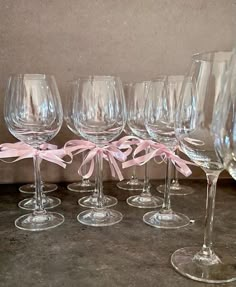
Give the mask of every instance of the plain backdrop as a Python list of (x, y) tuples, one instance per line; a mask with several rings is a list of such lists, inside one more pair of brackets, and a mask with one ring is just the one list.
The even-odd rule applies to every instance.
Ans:
[[(57, 80), (61, 96), (64, 102), (67, 81), (83, 75), (90, 75), (94, 74), (105, 75), (113, 74), (118, 75), (125, 81), (150, 79), (162, 74), (186, 74), (193, 53), (212, 50), (227, 50), (233, 48), (235, 36), (236, 0), (230, 0), (66, 0), (0, 0), (0, 136), (0, 142), (13, 142), (17, 141), (9, 133), (4, 122), (2, 110), (6, 85), (9, 74), (14, 73), (45, 73), (54, 74)], [(33, 180), (32, 160), (24, 160), (15, 164), (0, 163), (0, 183), (11, 182), (27, 182)], [(79, 179), (77, 171), (80, 158), (77, 158), (66, 170), (49, 163), (42, 163), (42, 173), (45, 180), (57, 182), (62, 181), (70, 181)], [(61, 147), (68, 139), (77, 138), (64, 126), (52, 142)], [(152, 161), (150, 171), (151, 178), (163, 178), (165, 165), (156, 165)], [(193, 177), (201, 177), (205, 174), (198, 168), (194, 168)], [(105, 166), (104, 179), (111, 179), (109, 168)], [(140, 167), (137, 174), (142, 177), (144, 171)], [(130, 176), (130, 170), (126, 170), (123, 175)]]

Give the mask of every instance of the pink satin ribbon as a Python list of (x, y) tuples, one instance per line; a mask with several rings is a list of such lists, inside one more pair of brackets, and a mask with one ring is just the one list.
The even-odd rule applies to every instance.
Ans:
[[(184, 175), (187, 176), (191, 175), (192, 171), (190, 169), (187, 164), (195, 165), (193, 163), (182, 159), (178, 156), (176, 155), (164, 145), (159, 143), (157, 143), (151, 140), (143, 140), (139, 139), (139, 143), (137, 143), (137, 147), (134, 151), (133, 155), (133, 159), (122, 163), (122, 168), (127, 168), (134, 165), (143, 165), (153, 158), (158, 157), (160, 157), (165, 163), (167, 159), (170, 159), (175, 166), (178, 171)], [(145, 155), (141, 156), (137, 156), (140, 152), (147, 151), (148, 149), (148, 151)]]
[[(132, 149), (128, 142), (122, 140), (122, 139), (111, 143), (103, 147), (99, 147), (95, 144), (89, 141), (81, 140), (71, 140), (66, 143), (64, 147), (67, 153), (71, 156), (79, 154), (84, 152), (88, 152), (87, 153), (78, 171), (78, 173), (85, 179), (90, 178), (94, 170), (95, 158), (97, 154), (101, 153), (103, 158), (108, 162), (110, 167), (111, 173), (113, 177), (118, 176), (119, 180), (123, 180), (124, 179), (121, 171), (116, 161), (123, 162), (126, 160), (128, 155), (132, 152)], [(83, 175), (82, 167), (89, 163), (90, 165), (87, 173)]]
[(62, 158), (67, 155), (64, 149), (57, 149), (57, 145), (47, 144), (43, 144), (40, 146), (40, 150), (34, 148), (29, 145), (22, 142), (18, 142), (14, 143), (5, 143), (0, 145), (0, 159), (15, 157), (17, 157), (16, 159), (12, 161), (8, 161), (2, 160), (4, 162), (9, 163), (13, 163), (26, 158), (32, 158), (36, 155), (38, 155), (41, 160), (45, 160), (56, 164), (64, 168), (66, 167), (67, 162), (65, 162)]

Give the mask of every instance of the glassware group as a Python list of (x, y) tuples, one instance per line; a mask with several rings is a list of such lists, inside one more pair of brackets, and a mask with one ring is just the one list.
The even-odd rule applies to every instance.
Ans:
[[(231, 52), (211, 52), (193, 55), (191, 68), (186, 76), (163, 76), (150, 81), (136, 82), (126, 85), (127, 97), (127, 112), (123, 88), (120, 78), (112, 76), (92, 76), (81, 78), (69, 83), (69, 90), (64, 111), (64, 118), (69, 129), (76, 135), (95, 144), (97, 148), (95, 162), (95, 185), (85, 178), (81, 183), (74, 183), (68, 186), (69, 190), (80, 192), (94, 191), (92, 195), (80, 198), (79, 205), (90, 208), (78, 214), (77, 218), (80, 223), (91, 226), (108, 226), (120, 222), (123, 216), (119, 211), (109, 208), (117, 204), (117, 199), (103, 193), (103, 149), (126, 129), (126, 133), (135, 135), (144, 140), (149, 139), (165, 145), (174, 152), (178, 146), (193, 162), (205, 171), (207, 179), (207, 190), (206, 211), (203, 248), (185, 247), (175, 251), (171, 257), (171, 263), (178, 272), (185, 276), (198, 281), (210, 283), (224, 283), (236, 280), (235, 258), (223, 249), (213, 249), (212, 239), (216, 186), (219, 175), (225, 167), (236, 180), (236, 167), (234, 155), (236, 138), (235, 134), (236, 64), (236, 55)], [(12, 75), (9, 79), (4, 107), (4, 116), (9, 131), (19, 140), (40, 151), (40, 145), (49, 142), (59, 132), (63, 119), (62, 107), (56, 82), (53, 76), (41, 74)], [(164, 199), (151, 194), (147, 165), (145, 165), (144, 182), (139, 182), (135, 175), (128, 181), (124, 181), (118, 184), (118, 188), (130, 190), (142, 190), (141, 194), (128, 197), (127, 202), (131, 207), (146, 208), (161, 208), (144, 214), (143, 221), (147, 224), (157, 228), (174, 229), (189, 225), (189, 218), (183, 214), (172, 210), (171, 206), (170, 195), (184, 195), (193, 193), (193, 189), (187, 187), (182, 189), (178, 182), (178, 178), (171, 182), (171, 160), (167, 159), (165, 185), (157, 188), (160, 192), (164, 192)], [(21, 188), (22, 192), (35, 192), (34, 198), (20, 201), (19, 206), (33, 211), (16, 219), (15, 224), (17, 228), (33, 231), (39, 231), (56, 227), (64, 222), (64, 215), (46, 210), (60, 204), (60, 200), (53, 197), (47, 197), (45, 193), (55, 189), (55, 185), (49, 186), (41, 181), (40, 165), (41, 160), (36, 153), (33, 159), (35, 183)]]

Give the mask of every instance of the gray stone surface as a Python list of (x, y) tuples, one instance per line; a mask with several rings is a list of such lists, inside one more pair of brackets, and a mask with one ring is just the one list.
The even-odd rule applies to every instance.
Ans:
[[(115, 208), (124, 214), (123, 222), (110, 227), (98, 228), (86, 227), (77, 222), (76, 216), (83, 209), (77, 205), (78, 194), (66, 190), (65, 184), (60, 185), (59, 191), (53, 193), (62, 199), (62, 205), (55, 209), (65, 215), (65, 223), (61, 226), (52, 230), (37, 233), (20, 231), (14, 227), (14, 220), (25, 212), (17, 208), (17, 203), (23, 196), (17, 191), (18, 185), (0, 185), (0, 286), (7, 287), (54, 287), (58, 286), (81, 287), (141, 287), (145, 286), (150, 287), (158, 286), (165, 287), (187, 287), (210, 286), (207, 284), (199, 283), (185, 278), (174, 271), (170, 263), (170, 255), (178, 248), (192, 245), (201, 247), (203, 236), (203, 223), (205, 203), (206, 187), (205, 181), (184, 181), (189, 184), (197, 191), (193, 194), (185, 197), (172, 197), (173, 209), (187, 215), (196, 222), (183, 229), (166, 231), (156, 229), (146, 225), (142, 221), (142, 217), (146, 210), (140, 210), (127, 206), (125, 200), (132, 192), (118, 190), (113, 182), (105, 183), (105, 192), (118, 197), (120, 201)], [(216, 246), (226, 245), (236, 256), (236, 215), (235, 211), (236, 199), (236, 182), (229, 180), (220, 180), (217, 196), (214, 235), (214, 241)], [(236, 286), (236, 283), (231, 283), (224, 286)]]

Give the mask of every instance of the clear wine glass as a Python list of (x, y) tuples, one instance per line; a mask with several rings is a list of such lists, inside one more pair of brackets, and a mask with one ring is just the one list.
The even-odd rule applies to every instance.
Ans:
[(222, 161), (214, 149), (215, 141), (213, 130), (214, 124), (213, 120), (217, 102), (222, 96), (222, 88), (224, 81), (224, 77), (229, 65), (231, 54), (230, 52), (211, 52), (193, 55), (192, 64), (189, 73), (184, 82), (181, 94), (181, 98), (177, 115), (176, 129), (176, 133), (180, 146), (184, 153), (206, 173), (207, 181), (207, 190), (206, 211), (204, 235), (204, 240), (202, 248), (194, 247), (186, 247), (175, 251), (171, 258), (172, 265), (181, 274), (194, 280), (210, 283), (224, 283), (236, 280), (236, 259), (226, 249), (220, 248), (213, 249), (213, 224), (215, 205), (216, 186), (219, 175), (223, 169)]
[[(145, 100), (146, 98), (148, 89), (150, 82), (144, 81), (145, 82), (130, 83), (129, 88), (128, 94), (127, 115), (127, 125), (131, 130), (133, 134), (143, 139), (149, 139), (150, 137), (145, 128), (144, 115)], [(128, 197), (127, 202), (130, 206), (141, 208), (155, 208), (161, 206), (163, 202), (162, 198), (157, 196), (153, 196), (150, 191), (150, 188), (148, 172), (148, 163), (145, 164), (144, 181), (143, 188), (141, 194)]]
[[(178, 76), (171, 76), (167, 77), (161, 77), (151, 82), (149, 89), (145, 107), (145, 125), (148, 132), (152, 139), (167, 146), (170, 150), (174, 151), (177, 145), (177, 140), (175, 136), (175, 115), (177, 111), (177, 104), (176, 92), (169, 92), (175, 90), (172, 88), (170, 89), (167, 87), (172, 85), (176, 86), (179, 80), (180, 80)], [(189, 224), (189, 219), (186, 215), (179, 213), (173, 211), (171, 207), (170, 194), (171, 172), (172, 162), (171, 164), (171, 159), (167, 159), (166, 177), (166, 181), (164, 197), (164, 201), (162, 207), (159, 211), (154, 211), (146, 213), (143, 217), (144, 222), (154, 227), (168, 229), (174, 229), (183, 227)]]
[[(172, 168), (173, 172), (173, 176), (171, 180), (170, 189), (170, 195), (187, 195), (191, 194), (195, 191), (192, 187), (180, 184), (179, 181), (178, 174), (178, 170), (177, 170), (174, 165)], [(167, 92), (171, 95), (173, 95), (170, 97), (176, 98), (177, 101), (179, 101), (181, 92), (182, 84), (183, 84), (184, 76), (180, 75), (176, 76), (170, 76), (168, 77), (167, 88)], [(165, 191), (165, 184), (163, 185), (163, 184), (156, 187), (157, 191), (161, 192), (159, 193), (164, 193)], [(176, 154), (178, 154), (180, 150), (176, 149)]]
[[(93, 76), (86, 78), (81, 78), (78, 82), (76, 97), (74, 108), (75, 112), (75, 127), (81, 135), (84, 138), (94, 143), (101, 148), (105, 146), (119, 136), (123, 130), (126, 122), (126, 113), (125, 102), (122, 84), (119, 78), (111, 76)], [(104, 206), (103, 182), (102, 183), (103, 167), (103, 156), (102, 152), (98, 152), (96, 156), (97, 173), (96, 176), (96, 189), (98, 193), (96, 207), (82, 212), (77, 217), (78, 221), (83, 224), (93, 226), (105, 226), (112, 225), (121, 221), (123, 216), (120, 212), (108, 208)]]
[[(78, 136), (79, 136), (78, 132), (75, 127), (74, 124), (73, 104), (74, 98), (74, 94), (76, 90), (74, 85), (77, 83), (71, 82), (69, 84), (69, 88), (68, 92), (66, 96), (66, 101), (64, 107), (64, 117), (66, 124), (70, 131), (71, 131)], [(88, 179), (82, 178), (83, 179), (79, 182), (69, 183), (71, 184), (67, 185), (67, 189), (74, 192), (94, 192), (95, 188), (95, 184)], [(84, 153), (82, 153), (82, 161), (84, 158)], [(86, 165), (85, 168), (86, 170)]]
[[(9, 79), (4, 106), (4, 115), (7, 127), (12, 134), (19, 140), (39, 150), (40, 149), (40, 145), (51, 140), (59, 131), (61, 127), (63, 118), (62, 108), (56, 82), (53, 76), (41, 74), (21, 74), (11, 76)], [(41, 184), (40, 163), (40, 158), (36, 153), (33, 159), (34, 161), (35, 191), (36, 193), (33, 213), (27, 214), (20, 217), (15, 221), (15, 225), (20, 229), (32, 231), (37, 231), (49, 229), (58, 226), (64, 222), (64, 216), (55, 212), (47, 212), (44, 206)]]
[[(81, 135), (79, 131), (75, 126), (76, 114), (77, 112), (74, 107), (76, 96), (78, 95), (80, 86), (79, 87), (80, 81), (75, 80), (77, 81), (74, 81), (70, 82), (68, 88), (69, 88), (66, 99), (65, 110), (64, 109), (65, 115), (65, 120), (68, 127), (72, 132), (78, 136), (82, 136)], [(91, 185), (85, 190), (90, 191), (90, 190), (93, 192), (92, 195), (86, 196), (83, 197), (78, 200), (78, 204), (83, 207), (92, 208), (97, 206), (98, 202), (98, 192), (96, 188), (96, 184), (93, 183), (87, 179), (83, 179), (85, 182), (85, 184)], [(111, 207), (117, 204), (118, 200), (114, 197), (106, 195), (104, 195), (103, 198), (103, 205), (107, 207)], [(72, 188), (74, 192), (75, 189), (76, 191), (76, 185), (79, 185), (76, 183), (72, 184), (67, 187), (71, 190)], [(86, 166), (84, 166), (82, 172), (86, 173), (85, 172)], [(82, 158), (84, 158), (84, 153), (82, 153)], [(96, 172), (96, 166), (95, 168), (95, 174)]]

